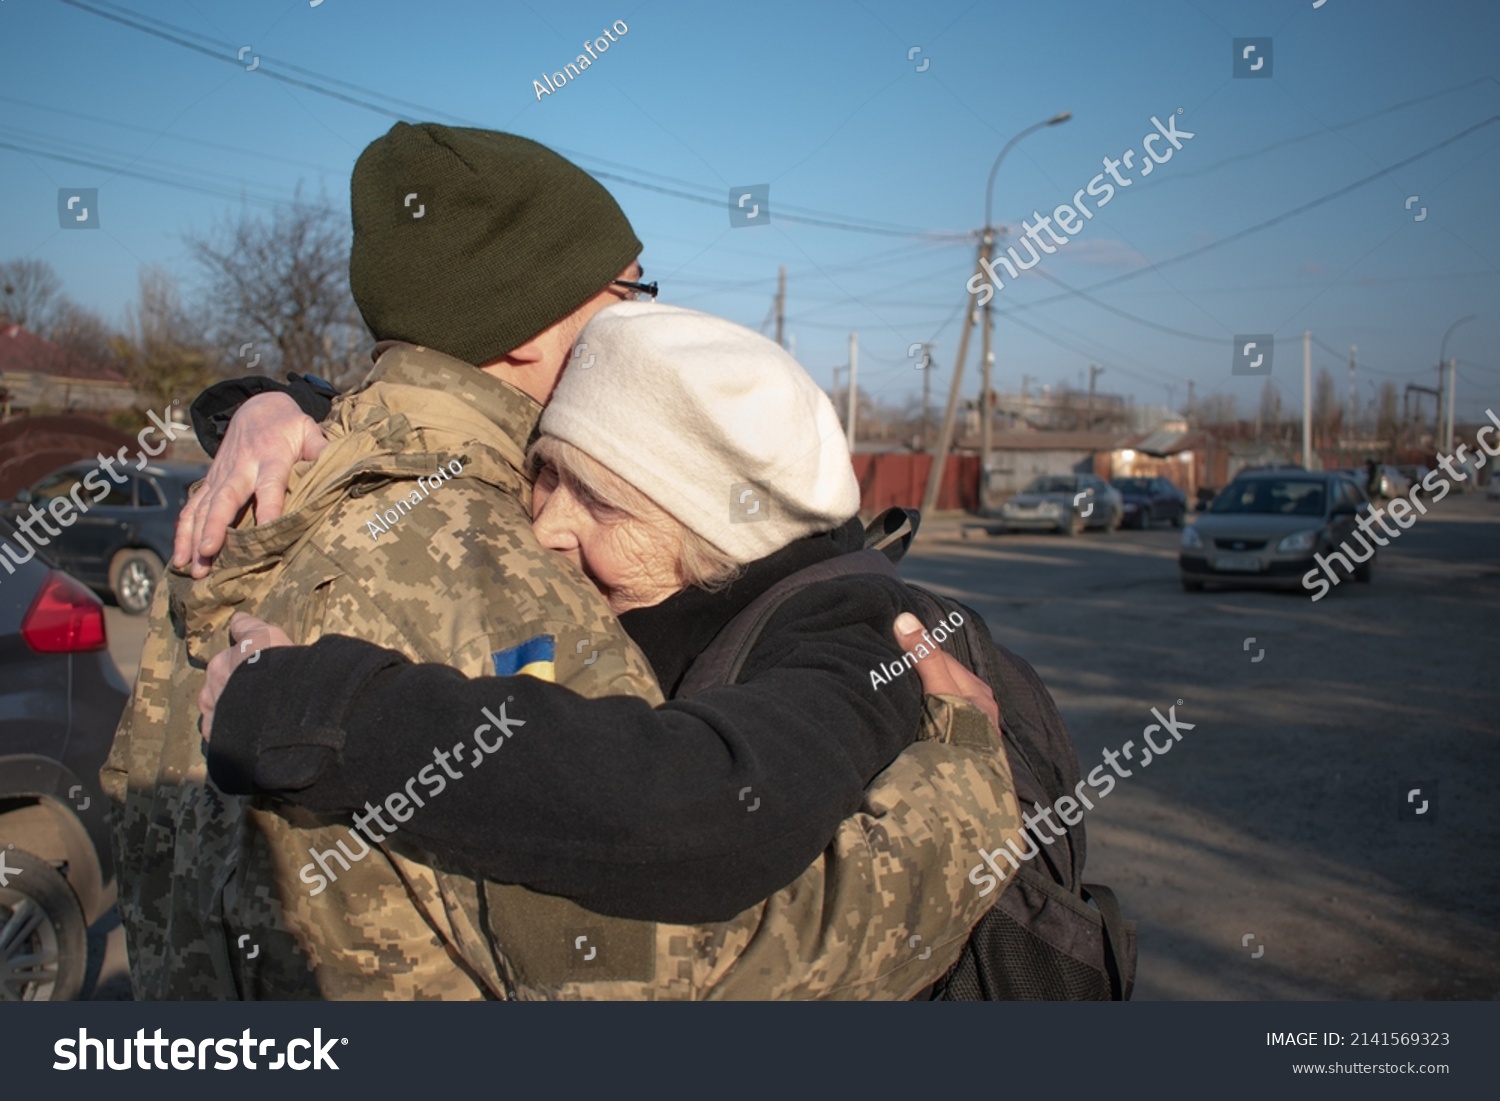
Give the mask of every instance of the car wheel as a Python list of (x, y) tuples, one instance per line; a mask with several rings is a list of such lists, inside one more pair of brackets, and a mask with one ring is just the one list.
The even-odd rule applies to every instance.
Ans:
[(1185, 510), (1174, 512), (1170, 522), (1172, 527), (1178, 529), (1182, 528)]
[(0, 1001), (67, 1001), (76, 999), (82, 988), (87, 966), (87, 929), (80, 904), (67, 882), (50, 864), (22, 849), (2, 849), (0, 853), (7, 871), (6, 885), (0, 887)]
[(1183, 589), (1188, 592), (1199, 592), (1203, 590), (1204, 586), (1202, 581), (1190, 579), (1186, 577), (1182, 577), (1181, 582)]
[(1374, 560), (1373, 553), (1367, 560), (1356, 565), (1353, 571), (1352, 577), (1356, 582), (1365, 583), (1369, 583), (1372, 579)]
[(149, 610), (156, 587), (163, 573), (162, 560), (150, 551), (139, 547), (118, 552), (111, 563), (109, 573), (110, 589), (122, 611), (130, 615), (141, 615)]

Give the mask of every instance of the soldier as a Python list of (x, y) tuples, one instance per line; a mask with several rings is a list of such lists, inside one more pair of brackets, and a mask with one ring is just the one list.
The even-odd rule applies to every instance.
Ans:
[[(828, 932), (824, 902), (867, 893), (883, 862), (896, 860), (904, 875), (881, 881), (918, 895), (959, 882), (978, 842), (1019, 826), (1004, 760), (991, 746), (963, 745), (961, 712), (940, 701), (930, 711), (956, 744), (927, 740), (906, 751), (866, 801), (870, 808), (900, 807), (879, 821), (878, 844), (866, 840), (872, 810), (853, 817), (804, 879), (735, 924), (731, 934), (765, 953), (731, 985), (695, 972), (707, 934), (693, 927), (605, 917), (558, 897), (484, 881), (391, 837), (366, 850), (343, 824), (261, 800), (226, 797), (207, 782), (195, 719), (202, 664), (221, 646), (232, 611), (243, 606), (287, 627), (299, 643), (342, 632), (474, 675), (493, 673), (535, 638), (550, 638), (552, 676), (578, 693), (662, 699), (648, 666), (583, 576), (543, 551), (530, 532), (523, 452), (582, 323), (605, 305), (640, 294), (639, 243), (610, 195), (577, 168), (531, 141), (492, 132), (400, 124), (364, 152), (354, 171), (351, 288), (380, 346), (369, 383), (335, 408), (322, 454), (294, 480), (284, 516), (233, 532), (212, 571), (195, 581), (178, 573), (158, 598), (135, 693), (103, 775), (117, 806), (121, 903), (138, 997), (375, 998), (818, 996), (908, 996), (940, 976), (946, 957), (897, 955), (887, 928)], [(933, 939), (957, 945), (984, 908), (971, 899), (954, 899)], [(611, 945), (609, 968), (578, 971), (570, 930)], [(304, 871), (310, 854), (334, 874), (316, 896)], [(419, 223), (402, 204), (411, 193), (429, 197)]]

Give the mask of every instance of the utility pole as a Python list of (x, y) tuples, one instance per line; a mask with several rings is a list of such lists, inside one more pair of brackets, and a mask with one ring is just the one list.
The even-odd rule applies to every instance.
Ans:
[(1302, 464), (1305, 469), (1312, 470), (1312, 420), (1311, 397), (1311, 330), (1305, 330), (1303, 336), (1303, 419)]
[(858, 341), (857, 333), (851, 332), (849, 336), (849, 390), (847, 424), (847, 440), (850, 453), (854, 453), (856, 438), (857, 388)]
[(1095, 394), (1095, 381), (1098, 374), (1103, 373), (1103, 369), (1092, 363), (1089, 368), (1087, 409), (1085, 421), (1085, 430), (1093, 430), (1093, 414)]
[(1455, 427), (1456, 371), (1456, 359), (1451, 357), (1448, 361), (1448, 373), (1447, 408), (1444, 449), (1444, 453), (1451, 454), (1453, 450), (1453, 438)]
[(923, 343), (922, 348), (922, 381), (923, 381), (921, 434), (920, 438), (921, 450), (925, 451), (929, 449), (930, 419), (930, 378), (933, 367), (930, 345)]
[[(981, 452), (978, 503), (980, 512), (984, 513), (988, 502), (989, 476), (991, 464), (992, 429), (992, 412), (989, 398), (992, 382), (992, 371), (994, 355), (992, 347), (992, 294), (983, 306), (982, 341), (981, 357), (982, 375), (979, 407), (981, 436)], [(993, 256), (994, 234), (993, 227), (986, 224), (981, 240), (981, 270), (988, 270), (983, 265)]]
[[(964, 318), (949, 391), (946, 408), (921, 505), (921, 513), (930, 514), (936, 506), (944, 469), (952, 441), (955, 416), (971, 331), (978, 318), (975, 302), (977, 292), (967, 295)], [(972, 285), (988, 277), (988, 273), (977, 262), (974, 277), (968, 282)], [(979, 253), (983, 256), (983, 245)]]
[(1194, 415), (1195, 399), (1195, 380), (1189, 379), (1187, 382), (1187, 393), (1184, 413), (1190, 418)]
[(1351, 403), (1350, 408), (1350, 421), (1349, 436), (1353, 441), (1358, 439), (1359, 411), (1356, 380), (1357, 360), (1357, 346), (1351, 343), (1349, 365)]
[(779, 266), (778, 285), (775, 307), (775, 340), (780, 347), (786, 348), (784, 337), (786, 274), (785, 265)]

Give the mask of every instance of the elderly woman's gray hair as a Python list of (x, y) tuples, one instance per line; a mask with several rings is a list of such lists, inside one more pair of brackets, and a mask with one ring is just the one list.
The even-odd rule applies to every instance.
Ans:
[(713, 591), (726, 586), (742, 572), (742, 568), (701, 536), (687, 528), (643, 493), (572, 444), (543, 435), (530, 448), (527, 458), (534, 470), (547, 465), (555, 471), (560, 481), (578, 494), (602, 506), (603, 522), (645, 521), (654, 523), (677, 541), (675, 560), (679, 580), (683, 587), (693, 587)]

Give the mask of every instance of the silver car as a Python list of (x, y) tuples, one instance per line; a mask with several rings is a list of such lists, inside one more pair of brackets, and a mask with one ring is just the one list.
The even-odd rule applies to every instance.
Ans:
[(1004, 531), (1054, 531), (1069, 535), (1077, 535), (1087, 528), (1100, 528), (1113, 533), (1121, 526), (1124, 514), (1124, 503), (1122, 495), (1101, 478), (1087, 474), (1070, 475), (1042, 475), (1034, 479), (1024, 492), (1014, 496), (1000, 507)]
[(1340, 558), (1331, 559), (1371, 509), (1361, 486), (1345, 472), (1311, 472), (1299, 470), (1265, 470), (1241, 473), (1183, 533), (1179, 561), (1181, 583), (1187, 591), (1200, 591), (1206, 583), (1295, 589), (1308, 586), (1302, 578), (1325, 568), (1314, 557), (1319, 554), (1338, 567), (1340, 581), (1349, 576), (1358, 581), (1370, 581), (1375, 560), (1374, 545), (1363, 563), (1345, 550)]

